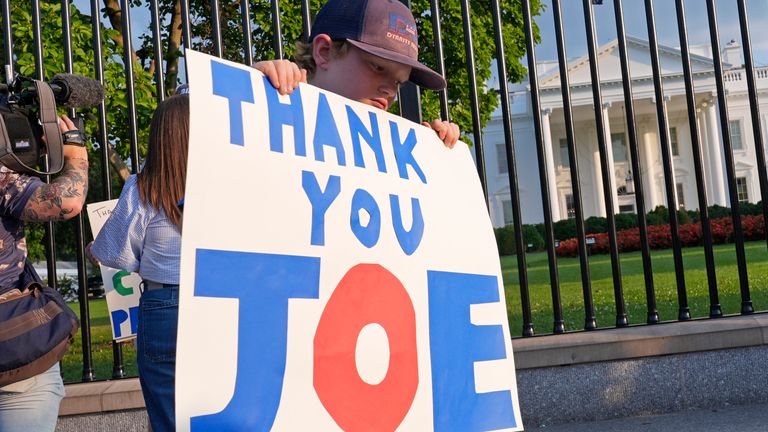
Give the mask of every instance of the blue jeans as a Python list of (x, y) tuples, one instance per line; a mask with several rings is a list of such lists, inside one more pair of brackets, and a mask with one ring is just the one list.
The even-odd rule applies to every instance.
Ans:
[(39, 375), (0, 388), (0, 431), (5, 432), (54, 432), (58, 416), (60, 402), (64, 395), (64, 388), (60, 372), (59, 362), (52, 367)]
[(148, 415), (154, 432), (175, 431), (175, 379), (176, 345), (178, 318), (178, 286), (174, 288), (166, 288), (143, 292), (139, 306), (137, 338), (137, 361), (139, 376)]

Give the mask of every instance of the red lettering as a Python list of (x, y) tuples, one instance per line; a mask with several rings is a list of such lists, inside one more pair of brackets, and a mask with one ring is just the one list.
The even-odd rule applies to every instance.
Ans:
[[(342, 429), (349, 432), (362, 431), (392, 431), (396, 429), (410, 409), (418, 386), (418, 370), (415, 313), (411, 299), (400, 281), (390, 272), (380, 265), (372, 264), (359, 264), (348, 271), (339, 283), (328, 302), (320, 319), (314, 340), (314, 387), (324, 407)], [(389, 365), (385, 378), (376, 385), (367, 384), (358, 374), (355, 357), (356, 344), (360, 332), (367, 324), (376, 323), (382, 326), (387, 334), (390, 354)]]

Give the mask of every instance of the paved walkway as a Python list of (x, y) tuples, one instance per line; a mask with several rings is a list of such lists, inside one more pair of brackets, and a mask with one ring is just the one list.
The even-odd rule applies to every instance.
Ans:
[(711, 432), (768, 432), (768, 405), (760, 405), (747, 405), (706, 410), (686, 411), (672, 414), (608, 420), (595, 422), (564, 424), (540, 428), (526, 428), (525, 432)]

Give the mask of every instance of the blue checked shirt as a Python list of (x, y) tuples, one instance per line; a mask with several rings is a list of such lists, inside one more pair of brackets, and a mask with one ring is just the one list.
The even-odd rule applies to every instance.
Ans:
[(102, 264), (113, 268), (136, 272), (144, 279), (158, 283), (179, 284), (180, 251), (181, 237), (179, 230), (167, 217), (165, 213), (143, 203), (139, 197), (136, 175), (132, 175), (127, 179), (116, 207), (94, 241), (91, 250), (93, 254)]

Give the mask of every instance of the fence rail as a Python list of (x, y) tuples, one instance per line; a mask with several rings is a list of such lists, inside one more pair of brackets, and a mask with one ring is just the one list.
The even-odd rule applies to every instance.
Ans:
[[(184, 74), (180, 48), (197, 47), (218, 56), (235, 56), (248, 65), (266, 37), (272, 37), (270, 49), (276, 58), (283, 58), (289, 37), (307, 37), (310, 31), (310, 16), (316, 11), (319, 1), (269, 2), (269, 26), (257, 24), (264, 2), (239, 2), (233, 7), (215, 0), (149, 0), (148, 34), (150, 51), (134, 49), (131, 1), (110, 2), (104, 15), (111, 25), (102, 24), (102, 6), (98, 0), (90, 0), (85, 16), (90, 19), (92, 67), (73, 62), (72, 31), (76, 26), (69, 1), (62, 0), (59, 8), (64, 72), (93, 69), (93, 77), (126, 97), (118, 113), (108, 111), (108, 103), (103, 101), (89, 117), (100, 173), (99, 200), (112, 199), (114, 171), (110, 164), (116, 144), (125, 145), (133, 174), (141, 164), (143, 122), (138, 104), (147, 87), (142, 81), (143, 73), (150, 70), (155, 101), (162, 101)], [(444, 119), (452, 118), (453, 105), (468, 105), (466, 136), (473, 141), (478, 172), (488, 197), (485, 160), (482, 107), (478, 91), (487, 87), (478, 76), (484, 66), (475, 63), (477, 43), (472, 37), (478, 30), (472, 17), (484, 13), (490, 14), (500, 95), (509, 95), (509, 62), (527, 61), (527, 79), (543, 220), (552, 315), (552, 333), (565, 333), (560, 276), (554, 226), (560, 215), (557, 193), (549, 119), (551, 109), (542, 106), (536, 50), (539, 30), (533, 18), (542, 11), (539, 0), (491, 1), (488, 6), (466, 0), (430, 0), (427, 11), (420, 11), (422, 54), (432, 59), (434, 68), (446, 76), (446, 44), (463, 47), (463, 53), (450, 59), (465, 58), (466, 82), (448, 75), (449, 89), (437, 93), (436, 112)], [(763, 218), (768, 221), (768, 184), (757, 81), (768, 79), (768, 67), (754, 67), (746, 0), (737, 0), (744, 67), (726, 71), (719, 50), (719, 30), (714, 0), (706, 0), (718, 110), (717, 124), (722, 132), (722, 151), (736, 252), (742, 314), (753, 313), (741, 222), (739, 189), (725, 83), (746, 81)], [(594, 169), (602, 180), (595, 194), (604, 208), (607, 221), (616, 328), (629, 325), (617, 239), (614, 165), (608, 119), (601, 84), (594, 13), (593, 1), (582, 0), (583, 21), (586, 31), (588, 57), (597, 150)], [(645, 210), (647, 205), (645, 169), (637, 123), (638, 116), (622, 0), (613, 0), (623, 95), (623, 106), (634, 192), (621, 197), (633, 196), (637, 212), (646, 304), (646, 324), (660, 323)], [(701, 119), (689, 44), (684, 0), (675, 0), (685, 93), (683, 98), (688, 122), (705, 259), (711, 318), (722, 317), (710, 219), (706, 208), (712, 203), (707, 187), (708, 163), (701, 133)], [(565, 144), (573, 206), (564, 214), (575, 218), (577, 238), (585, 240), (587, 212), (583, 187), (586, 168), (580, 167), (574, 104), (561, 0), (550, 0), (555, 32), (540, 37), (555, 39)], [(63, 67), (44, 63), (49, 46), (44, 46), (43, 9), (50, 10), (52, 3), (37, 0), (21, 5), (2, 0), (3, 56), (6, 78), (19, 71), (24, 60), (32, 53), (34, 78), (43, 79), (51, 67)], [(514, 284), (520, 289), (521, 335), (528, 337), (538, 333), (533, 324), (529, 276), (523, 233), (523, 197), (519, 188), (517, 147), (530, 143), (516, 143), (509, 97), (500, 97), (501, 119), (516, 249), (517, 279)], [(82, 381), (105, 378), (94, 373), (91, 343), (83, 219), (81, 215), (74, 222), (82, 332)], [(676, 209), (678, 201), (667, 103), (655, 103), (655, 118), (662, 165), (663, 191), (669, 209)], [(669, 211), (679, 321), (691, 319), (677, 212)], [(645, 17), (633, 16), (647, 24), (654, 101), (666, 101), (653, 0), (645, 0)], [(598, 329), (587, 243), (580, 240), (577, 245), (584, 310), (584, 330)], [(406, 86), (401, 89), (400, 112), (410, 119), (419, 120), (423, 112), (418, 88)], [(447, 3), (462, 14), (463, 45), (443, 38)], [(56, 224), (47, 224), (45, 240), (48, 274), (56, 274)], [(510, 22), (522, 29), (518, 43), (523, 49), (510, 58), (504, 32)], [(113, 379), (126, 376), (121, 344), (113, 343)], [(22, 42), (32, 52), (21, 52), (13, 29), (28, 26), (31, 40)], [(117, 136), (108, 118), (119, 115), (128, 122), (124, 136)], [(283, 8), (295, 9), (302, 19), (299, 28), (286, 21)], [(459, 101), (452, 93), (461, 85), (468, 85), (468, 97)], [(233, 31), (241, 35), (237, 46), (230, 46)], [(13, 22), (14, 16), (27, 17), (31, 22)], [(238, 14), (237, 26), (229, 19)], [(116, 63), (122, 72), (114, 73)]]

